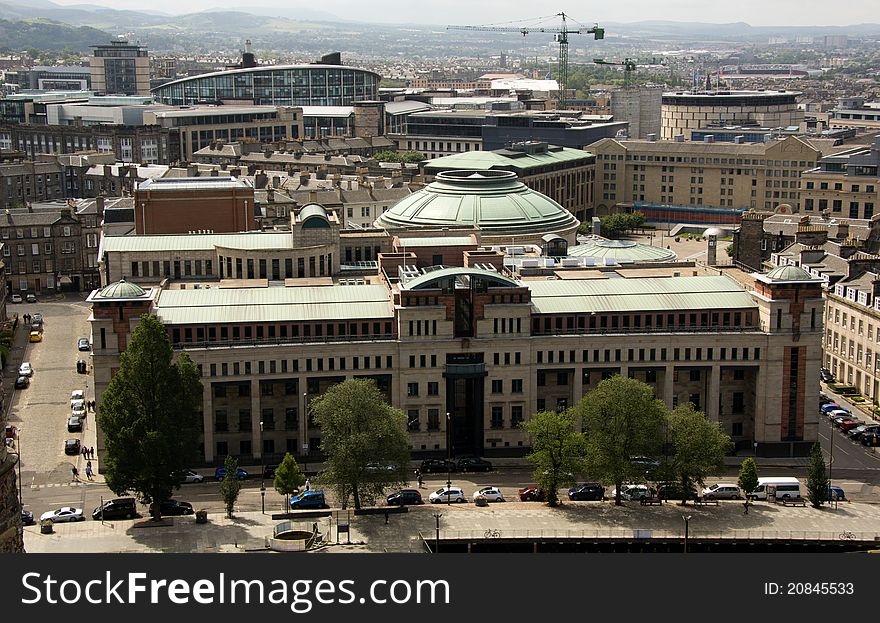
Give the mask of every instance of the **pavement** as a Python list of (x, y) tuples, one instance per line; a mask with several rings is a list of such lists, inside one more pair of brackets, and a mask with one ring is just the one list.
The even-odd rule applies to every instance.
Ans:
[[(619, 507), (610, 502), (568, 502), (555, 510), (538, 503), (514, 502), (498, 503), (482, 508), (471, 504), (418, 506), (403, 514), (379, 515), (354, 516), (347, 511), (335, 511), (333, 517), (294, 522), (299, 528), (309, 530), (315, 520), (327, 544), (315, 551), (329, 553), (362, 552), (425, 552), (422, 538), (434, 539), (436, 523), (435, 514), (439, 514), (441, 539), (532, 538), (629, 538), (635, 530), (651, 530), (654, 538), (682, 537), (684, 515), (689, 516), (690, 538), (793, 539), (843, 540), (851, 531), (858, 540), (880, 539), (880, 505), (841, 503), (837, 508), (785, 507), (767, 502), (756, 502), (745, 516), (741, 502), (721, 502), (718, 506), (682, 507), (675, 503), (644, 507), (631, 502)], [(32, 553), (163, 552), (187, 553), (265, 551), (276, 522), (260, 512), (248, 511), (229, 519), (222, 513), (209, 514), (208, 524), (196, 524), (192, 516), (168, 518), (158, 525), (146, 519), (99, 523), (90, 519), (75, 524), (57, 524), (52, 535), (41, 534), (38, 526), (25, 527), (25, 550)], [(350, 539), (343, 533), (337, 545), (336, 523), (350, 523)]]

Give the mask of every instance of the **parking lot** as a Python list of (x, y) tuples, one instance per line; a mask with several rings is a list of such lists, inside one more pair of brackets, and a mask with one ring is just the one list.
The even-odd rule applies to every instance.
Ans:
[[(8, 305), (8, 315), (18, 314), (19, 320), (12, 357), (6, 372), (6, 378), (16, 378), (20, 361), (28, 361), (34, 369), (29, 388), (12, 390), (12, 382), (8, 384), (9, 423), (19, 428), (23, 486), (69, 483), (71, 479), (71, 467), (76, 463), (82, 474), (84, 466), (79, 456), (65, 456), (64, 440), (76, 438), (86, 445), (95, 445), (94, 414), (88, 414), (83, 431), (78, 433), (67, 433), (67, 419), (70, 414), (70, 394), (73, 389), (85, 389), (88, 397), (92, 397), (87, 375), (76, 374), (76, 363), (79, 358), (88, 359), (88, 353), (77, 351), (76, 338), (89, 336), (87, 319), (90, 310), (78, 299)], [(44, 318), (43, 341), (31, 343), (27, 339), (28, 330), (21, 317), (26, 313), (32, 315), (38, 311)]]

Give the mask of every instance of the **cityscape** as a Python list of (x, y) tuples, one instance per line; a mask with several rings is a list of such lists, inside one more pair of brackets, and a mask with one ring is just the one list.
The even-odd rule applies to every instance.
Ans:
[(781, 2), (763, 14), (748, 2), (728, 16), (690, 2), (630, 9), (556, 5), (400, 6), (386, 3), (243, 7), (224, 2), (74, 4), (70, 2), (0, 0), (0, 427), (0, 552), (61, 553), (702, 553), (877, 553), (880, 533), (880, 209), (880, 20), (846, 5), (831, 18)]

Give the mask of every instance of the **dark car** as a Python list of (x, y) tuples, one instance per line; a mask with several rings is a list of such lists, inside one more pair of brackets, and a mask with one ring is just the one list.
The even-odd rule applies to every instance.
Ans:
[(604, 499), (605, 489), (600, 483), (586, 483), (578, 486), (568, 489), (568, 496), (571, 501), (600, 501)]
[(827, 501), (847, 501), (846, 497), (845, 492), (841, 487), (834, 485), (829, 485), (826, 490), (825, 499)]
[(647, 472), (654, 470), (660, 467), (660, 461), (653, 458), (641, 456), (630, 457), (630, 464), (634, 467), (643, 469)]
[[(218, 481), (222, 481), (226, 476), (226, 467), (218, 467), (215, 471), (215, 479)], [(248, 479), (249, 475), (247, 471), (242, 468), (238, 468), (236, 474), (237, 478), (240, 480)]]
[(263, 479), (274, 479), (275, 475), (278, 465), (266, 465), (263, 470)]
[(409, 505), (417, 505), (423, 503), (422, 497), (419, 491), (412, 489), (404, 489), (387, 496), (386, 501), (388, 505), (396, 506)]
[(866, 425), (862, 425), (854, 428), (847, 432), (848, 436), (855, 441), (859, 441), (863, 435), (872, 433), (880, 431), (880, 425)]
[(15, 383), (15, 389), (24, 389), (29, 387), (30, 381), (27, 376), (19, 376)]
[(306, 491), (291, 499), (289, 504), (291, 509), (323, 509), (328, 508), (323, 490), (316, 491)]
[(67, 421), (67, 428), (68, 432), (81, 432), (83, 427), (82, 419), (78, 416), (70, 416)]
[(669, 483), (658, 486), (656, 497), (663, 500), (667, 500), (672, 499), (676, 500), (689, 499), (695, 499), (698, 495), (696, 490), (692, 488), (683, 495), (683, 489), (680, 484), (674, 483)]
[(77, 342), (77, 346), (79, 351), (89, 351), (91, 348), (88, 338), (79, 338)]
[(492, 465), (490, 462), (483, 459), (470, 457), (472, 458), (461, 458), (457, 463), (457, 470), (460, 472), (480, 472), (478, 471), (487, 472), (492, 470)]
[(166, 500), (160, 504), (160, 511), (163, 516), (173, 516), (190, 515), (194, 513), (191, 503), (174, 500)]
[(820, 378), (822, 382), (827, 383), (832, 383), (835, 379), (833, 375), (828, 371), (823, 369), (820, 373)]
[(544, 490), (536, 486), (528, 486), (518, 490), (518, 493), (520, 500), (525, 502), (530, 501), (537, 501), (541, 502), (545, 500), (545, 495)]
[(421, 462), (420, 467), (420, 471), (423, 473), (437, 473), (456, 472), (456, 466), (454, 462), (450, 460), (440, 459), (426, 459)]
[(92, 515), (94, 520), (130, 519), (139, 516), (134, 498), (121, 498), (109, 500), (94, 509)]
[(35, 524), (35, 520), (32, 512), (27, 510), (21, 510), (21, 521), (23, 525), (27, 526)]
[(80, 440), (76, 439), (69, 439), (65, 441), (64, 447), (65, 455), (80, 455), (81, 444)]
[(862, 445), (871, 447), (880, 446), (880, 431), (876, 432), (868, 433), (862, 435), (860, 440)]

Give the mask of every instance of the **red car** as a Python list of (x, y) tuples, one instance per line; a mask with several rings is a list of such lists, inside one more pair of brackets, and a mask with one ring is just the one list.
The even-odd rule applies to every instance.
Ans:
[(854, 420), (848, 420), (841, 423), (839, 427), (841, 431), (846, 432), (856, 427), (861, 425), (861, 422)]
[(543, 490), (535, 486), (527, 486), (529, 487), (522, 488), (518, 490), (519, 497), (521, 501), (544, 501), (545, 497)]

